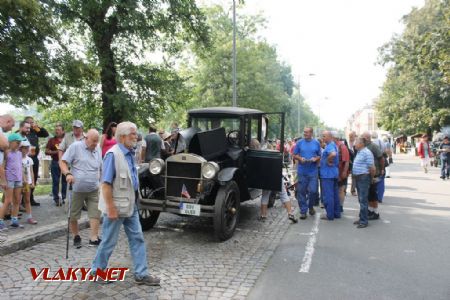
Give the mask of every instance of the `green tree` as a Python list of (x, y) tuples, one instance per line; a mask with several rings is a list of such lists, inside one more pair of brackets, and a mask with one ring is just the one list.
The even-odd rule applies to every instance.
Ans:
[[(150, 118), (157, 118), (161, 116), (169, 102), (181, 102), (185, 96), (184, 81), (174, 69), (176, 59), (186, 43), (192, 41), (204, 45), (208, 43), (208, 29), (204, 23), (204, 18), (193, 0), (91, 0), (87, 1), (51, 0), (21, 0), (15, 1), (1, 0), (1, 38), (0, 75), (2, 80), (0, 92), (2, 99), (16, 105), (23, 105), (35, 101), (53, 110), (57, 107), (77, 107), (81, 104), (68, 103), (82, 100), (89, 104), (96, 103), (101, 109), (103, 125), (113, 121), (131, 120), (143, 123)], [(18, 70), (24, 70), (19, 75), (13, 73)], [(11, 65), (2, 63), (12, 61)]]
[(80, 33), (89, 37), (87, 47), (96, 57), (100, 71), (101, 97), (103, 120), (104, 124), (114, 121), (145, 119), (159, 116), (169, 101), (180, 101), (183, 95), (182, 88), (182, 80), (173, 70), (173, 62), (167, 57), (162, 54), (162, 63), (154, 64), (149, 57), (149, 51), (165, 53), (175, 55), (181, 51), (185, 42), (190, 41), (206, 44), (208, 35), (203, 16), (197, 7), (194, 0), (169, 0), (159, 1), (149, 0), (55, 1), (46, 0), (54, 9), (55, 14), (63, 20), (79, 27)]
[(415, 9), (403, 19), (406, 25), (404, 32), (398, 36), (394, 36), (392, 40), (380, 49), (380, 64), (389, 66), (388, 74), (379, 100), (376, 106), (380, 114), (380, 124), (389, 131), (396, 132), (413, 133), (431, 129), (438, 130), (443, 126), (450, 123), (450, 2), (446, 0), (427, 0), (423, 8)]
[[(262, 16), (239, 16), (237, 27), (237, 85), (238, 105), (243, 107), (256, 108), (264, 110), (280, 110), (283, 102), (290, 96), (288, 92), (292, 93), (292, 75), (289, 79), (290, 68), (279, 63), (275, 47), (271, 46), (263, 40), (257, 40), (256, 35), (259, 28), (265, 24)], [(208, 24), (211, 28), (212, 41), (209, 51), (198, 51), (195, 47), (194, 51), (197, 57), (196, 62), (190, 71), (192, 78), (193, 103), (197, 106), (230, 106), (232, 97), (232, 33), (233, 25), (229, 14), (221, 6), (215, 6), (206, 10)], [(290, 84), (290, 89), (284, 86)]]
[[(313, 127), (314, 131), (317, 128), (324, 128), (324, 124), (320, 122), (318, 117), (313, 112), (311, 108), (305, 101), (304, 97), (298, 93), (298, 86), (295, 86), (294, 92), (292, 96), (289, 100), (288, 105), (285, 110), (289, 113), (287, 114), (286, 127), (286, 135), (292, 137), (301, 137), (305, 127)], [(300, 132), (298, 129), (298, 112), (300, 108)]]
[[(292, 72), (290, 66), (280, 61), (275, 47), (271, 45), (258, 36), (258, 32), (265, 24), (264, 18), (260, 15), (252, 16), (240, 15), (237, 19), (237, 100), (238, 106), (258, 109), (269, 112), (278, 112), (282, 111), (287, 113), (288, 135), (295, 135), (297, 125), (293, 126), (297, 119), (296, 96), (293, 95), (294, 87)], [(192, 108), (214, 106), (232, 106), (232, 35), (233, 25), (230, 13), (219, 6), (205, 8), (205, 14), (207, 18), (207, 23), (210, 28), (211, 43), (207, 51), (199, 50), (197, 46), (193, 45), (191, 54), (181, 70), (183, 75), (190, 78), (188, 84), (192, 94), (189, 100), (174, 108), (173, 119), (161, 122), (161, 127), (166, 127), (170, 122), (183, 120), (186, 109)], [(312, 112), (306, 110), (302, 112), (305, 122)], [(302, 108), (308, 108), (303, 103)]]
[(0, 0), (0, 100), (11, 102), (12, 104), (19, 105), (37, 100), (38, 98), (45, 99), (49, 96), (55, 94), (55, 88), (56, 78), (52, 75), (50, 67), (52, 63), (52, 58), (46, 44), (52, 44), (56, 42), (57, 33), (52, 25), (52, 15), (45, 11), (42, 7), (39, 1), (33, 0), (26, 1), (22, 0), (15, 1), (7, 0)]

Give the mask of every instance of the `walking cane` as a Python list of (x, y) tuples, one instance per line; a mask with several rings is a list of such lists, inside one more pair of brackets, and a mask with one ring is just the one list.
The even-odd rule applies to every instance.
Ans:
[(69, 185), (68, 210), (68, 223), (67, 232), (66, 249), (66, 259), (68, 259), (69, 244), (70, 226), (70, 216), (71, 212), (72, 194), (72, 184)]

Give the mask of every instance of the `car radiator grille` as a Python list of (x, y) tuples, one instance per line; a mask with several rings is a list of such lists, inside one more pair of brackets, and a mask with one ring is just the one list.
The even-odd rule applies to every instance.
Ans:
[(166, 190), (167, 196), (181, 197), (182, 188), (183, 184), (185, 185), (191, 198), (195, 198), (197, 194), (197, 186), (200, 180), (201, 176), (201, 163), (189, 163), (171, 162), (167, 162), (167, 186)]

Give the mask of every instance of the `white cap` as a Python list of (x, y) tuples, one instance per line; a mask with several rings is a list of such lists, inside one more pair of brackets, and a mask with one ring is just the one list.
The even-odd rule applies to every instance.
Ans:
[(29, 141), (27, 140), (25, 140), (20, 143), (20, 147), (30, 147), (31, 145)]
[(73, 127), (83, 128), (83, 122), (79, 120), (74, 120), (72, 124)]

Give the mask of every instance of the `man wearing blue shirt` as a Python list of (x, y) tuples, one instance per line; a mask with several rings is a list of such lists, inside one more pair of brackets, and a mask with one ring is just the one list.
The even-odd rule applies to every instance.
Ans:
[(323, 150), (320, 162), (320, 174), (324, 204), (326, 211), (326, 216), (323, 216), (322, 219), (333, 220), (341, 217), (340, 203), (338, 191), (338, 182), (337, 182), (339, 173), (338, 168), (339, 160), (337, 147), (333, 140), (333, 137), (330, 131), (324, 131), (322, 136), (323, 140), (326, 145), (324, 150)]
[(306, 219), (308, 208), (310, 215), (314, 215), (315, 211), (313, 207), (317, 199), (318, 183), (318, 163), (320, 160), (320, 154), (321, 150), (319, 142), (312, 138), (313, 130), (310, 126), (304, 129), (304, 138), (298, 141), (294, 149), (294, 160), (298, 160), (298, 168), (297, 172), (298, 176), (297, 197), (300, 209), (300, 219)]
[(121, 225), (123, 225), (127, 236), (134, 267), (134, 276), (136, 284), (154, 286), (160, 284), (160, 279), (149, 274), (145, 242), (139, 219), (137, 204), (138, 192), (139, 185), (137, 171), (135, 163), (135, 154), (133, 150), (137, 142), (137, 128), (135, 124), (130, 122), (122, 122), (117, 125), (115, 136), (118, 143), (107, 152), (104, 159), (104, 167), (102, 177), (101, 195), (99, 203), (99, 208), (104, 214), (104, 220), (102, 229), (103, 235), (103, 240), (98, 249), (92, 265), (92, 269), (94, 273), (99, 269), (103, 270), (107, 267), (109, 259), (118, 240)]
[(365, 146), (366, 140), (363, 138), (358, 138), (355, 143), (355, 147), (358, 152), (354, 160), (353, 166), (352, 173), (355, 183), (358, 195), (358, 199), (360, 204), (360, 208), (359, 219), (354, 222), (357, 228), (364, 228), (368, 226), (368, 202), (369, 190), (371, 182), (376, 170), (374, 164), (374, 157), (371, 151)]

